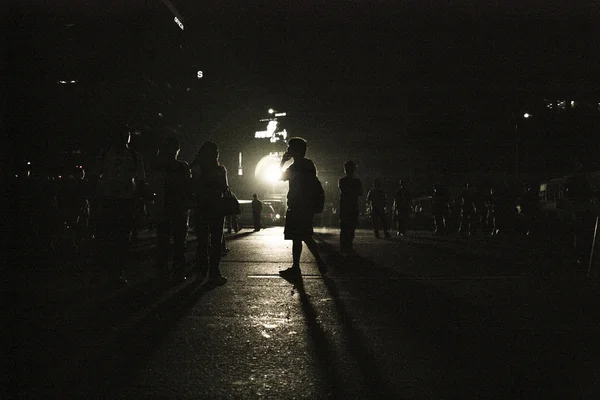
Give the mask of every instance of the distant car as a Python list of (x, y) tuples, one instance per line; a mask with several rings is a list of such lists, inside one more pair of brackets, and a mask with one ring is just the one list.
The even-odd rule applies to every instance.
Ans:
[[(271, 203), (264, 201), (263, 202), (261, 217), (261, 227), (269, 227), (283, 224), (284, 214), (277, 212)], [(241, 214), (239, 215), (240, 227), (245, 228), (253, 228), (254, 224), (252, 212), (252, 207), (251, 200), (239, 200), (240, 204)]]

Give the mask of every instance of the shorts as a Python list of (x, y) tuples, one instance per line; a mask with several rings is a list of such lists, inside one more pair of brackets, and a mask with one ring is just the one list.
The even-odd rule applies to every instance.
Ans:
[(308, 240), (312, 238), (313, 233), (313, 213), (310, 209), (300, 208), (293, 209), (291, 208), (287, 208), (284, 232), (284, 240)]

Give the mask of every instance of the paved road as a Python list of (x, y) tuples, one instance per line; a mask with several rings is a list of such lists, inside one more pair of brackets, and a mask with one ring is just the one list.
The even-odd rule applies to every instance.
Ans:
[[(322, 279), (308, 251), (302, 257), (303, 280), (294, 284), (280, 278), (276, 272), (291, 265), (291, 243), (283, 240), (281, 228), (272, 228), (256, 233), (242, 232), (229, 240), (231, 251), (223, 261), (223, 273), (230, 278), (226, 286), (213, 288), (198, 283), (193, 277), (179, 286), (158, 285), (152, 279), (151, 258), (140, 254), (129, 270), (135, 278), (131, 287), (110, 293), (87, 281), (90, 271), (80, 271), (82, 286), (77, 291), (68, 285), (42, 296), (33, 279), (17, 309), (18, 321), (15, 325), (13, 390), (25, 397), (190, 398), (402, 398), (599, 398), (600, 376), (598, 306), (596, 289), (571, 272), (571, 266), (545, 246), (530, 246), (527, 242), (445, 239), (414, 233), (409, 238), (376, 239), (367, 231), (358, 231), (356, 242), (358, 257), (342, 257), (337, 250), (338, 232), (322, 229), (316, 235), (331, 271)], [(194, 247), (190, 244), (188, 258), (192, 260)]]

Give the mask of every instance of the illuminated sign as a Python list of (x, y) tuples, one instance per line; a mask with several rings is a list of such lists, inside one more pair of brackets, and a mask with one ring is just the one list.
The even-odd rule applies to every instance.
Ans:
[(178, 17), (174, 17), (174, 20), (177, 25), (183, 30), (184, 30), (184, 26), (182, 22), (180, 21)]
[(203, 71), (197, 71), (197, 78), (199, 79), (203, 78)]

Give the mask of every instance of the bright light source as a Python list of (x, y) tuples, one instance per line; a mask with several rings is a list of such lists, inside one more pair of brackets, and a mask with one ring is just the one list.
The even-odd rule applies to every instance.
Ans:
[(275, 117), (281, 117), (286, 116), (286, 113), (277, 113), (276, 112)]
[(242, 168), (239, 168), (238, 171), (238, 175), (241, 176), (243, 175), (243, 171)]
[(571, 101), (570, 104), (571, 108), (574, 108), (576, 104), (576, 102), (575, 101)]
[(58, 81), (58, 83), (62, 84), (66, 84), (67, 82), (63, 80), (59, 80), (61, 81)]
[(28, 160), (27, 165), (31, 165), (31, 161), (30, 163)]
[(70, 83), (73, 84), (77, 82), (75, 80), (71, 80)]
[(270, 109), (268, 110), (269, 114), (273, 114), (275, 111), (272, 109)]
[(281, 175), (280, 161), (281, 161), (280, 157), (275, 153), (264, 157), (259, 161), (256, 168), (255, 173), (256, 178), (257, 178), (270, 183), (275, 183), (280, 181)]
[(527, 118), (531, 117), (531, 114), (527, 113), (526, 113), (522, 116), (527, 119)]
[(275, 217), (276, 220), (279, 220), (281, 218), (280, 214), (276, 214)]

